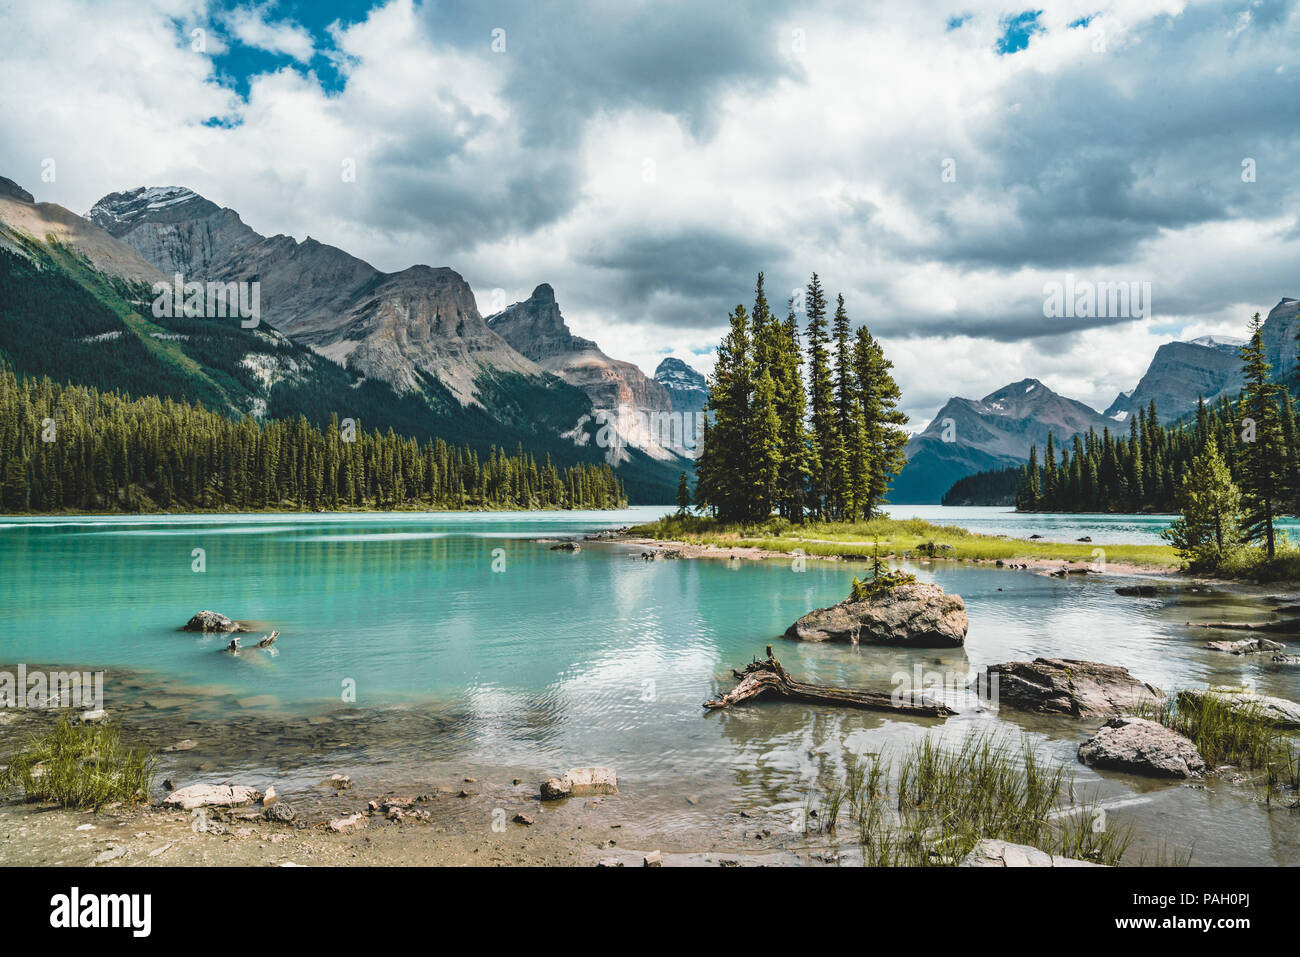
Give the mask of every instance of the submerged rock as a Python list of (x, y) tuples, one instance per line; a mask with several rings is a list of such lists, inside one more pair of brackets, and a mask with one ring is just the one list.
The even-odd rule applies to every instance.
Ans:
[(1281, 643), (1261, 638), (1249, 638), (1236, 641), (1213, 641), (1208, 643), (1205, 648), (1237, 655), (1244, 655), (1284, 651), (1286, 646)]
[(541, 796), (543, 800), (557, 800), (562, 798), (610, 794), (618, 794), (616, 771), (611, 768), (590, 767), (569, 769), (562, 777), (547, 779), (541, 786)]
[(1208, 689), (1188, 689), (1180, 693), (1196, 700), (1208, 694), (1227, 704), (1234, 712), (1252, 715), (1275, 723), (1278, 727), (1286, 729), (1300, 728), (1300, 703), (1277, 697), (1258, 694), (1235, 688), (1216, 687)]
[(1271, 659), (1273, 663), (1297, 665), (1300, 664), (1300, 654), (1276, 654)]
[(1206, 772), (1207, 764), (1194, 743), (1183, 735), (1155, 721), (1131, 716), (1119, 716), (1111, 719), (1087, 741), (1080, 745), (1077, 756), (1080, 761), (1094, 767), (1160, 777), (1187, 778)]
[(581, 545), (575, 541), (566, 541), (550, 546), (550, 550), (555, 551), (564, 551), (577, 552), (581, 550)]
[(209, 806), (218, 807), (236, 807), (252, 804), (261, 800), (263, 794), (250, 786), (234, 785), (195, 784), (175, 791), (164, 799), (164, 805), (174, 806), (186, 810)]
[(1158, 689), (1133, 677), (1126, 668), (1083, 660), (1038, 658), (1031, 662), (1012, 662), (990, 665), (980, 680), (981, 694), (995, 696), (998, 703), (1029, 711), (1064, 714), (1079, 717), (1104, 716), (1134, 711), (1142, 702), (1162, 701), (1164, 696)]
[(830, 641), (920, 647), (949, 647), (963, 645), (968, 628), (968, 618), (961, 595), (945, 593), (939, 585), (927, 583), (914, 583), (897, 586), (874, 598), (858, 600), (848, 599), (828, 608), (817, 609), (803, 616), (786, 630), (785, 637), (796, 640), (819, 642)]
[(181, 630), (196, 632), (243, 632), (247, 630), (244, 626), (222, 614), (208, 610), (203, 610), (193, 616)]
[(1158, 589), (1152, 585), (1131, 585), (1127, 586), (1120, 586), (1115, 588), (1115, 593), (1122, 596), (1149, 597), (1156, 597), (1158, 594)]
[(1031, 846), (1011, 843), (999, 840), (984, 839), (978, 842), (972, 850), (960, 863), (959, 867), (1092, 867), (1103, 866), (1091, 862), (1053, 855)]

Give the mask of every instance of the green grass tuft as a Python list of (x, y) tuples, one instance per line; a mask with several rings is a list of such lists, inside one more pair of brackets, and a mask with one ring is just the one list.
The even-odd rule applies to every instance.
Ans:
[[(797, 526), (781, 518), (758, 524), (724, 524), (706, 516), (671, 516), (630, 529), (632, 536), (723, 547), (752, 547), (788, 552), (797, 548), (812, 556), (870, 559), (878, 544), (880, 553), (897, 559), (940, 557), (949, 559), (1023, 561), (1054, 559), (1088, 564), (1098, 560), (1093, 551), (1100, 547), (1089, 543), (1061, 543), (978, 534), (957, 526), (938, 525), (918, 518), (901, 519), (879, 518), (857, 523), (809, 523)], [(1179, 564), (1175, 550), (1169, 545), (1106, 545), (1103, 549), (1106, 562), (1175, 569)]]
[(823, 790), (821, 828), (829, 834), (844, 816), (854, 825), (864, 864), (871, 866), (955, 866), (983, 839), (995, 839), (1033, 846), (1052, 854), (1112, 865), (1120, 863), (1132, 839), (1130, 828), (1095, 828), (1095, 808), (1077, 804), (1072, 770), (1062, 764), (1044, 763), (1027, 739), (1018, 746), (990, 733), (972, 733), (955, 748), (942, 746), (931, 735), (911, 747), (897, 763), (882, 754), (850, 760), (843, 780)]
[(0, 788), (21, 787), (26, 800), (53, 802), (68, 808), (95, 809), (112, 802), (146, 801), (155, 770), (154, 758), (146, 750), (128, 748), (122, 743), (120, 731), (113, 725), (84, 725), (65, 720), (52, 729), (34, 739), (0, 771)]

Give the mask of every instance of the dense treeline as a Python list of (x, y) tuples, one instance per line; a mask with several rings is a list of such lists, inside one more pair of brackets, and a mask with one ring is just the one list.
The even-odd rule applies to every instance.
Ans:
[(27, 378), (20, 381), (9, 367), (0, 369), (0, 505), (6, 512), (76, 510), (96, 511), (169, 509), (562, 507), (567, 508), (613, 508), (627, 504), (623, 486), (607, 464), (580, 464), (561, 470), (518, 449), (512, 456), (493, 447), (487, 456), (437, 440), (423, 442), (340, 422), (335, 417), (321, 430), (302, 417), (259, 423), (249, 416), (239, 421), (183, 401), (153, 397), (131, 399), (121, 394)]
[(958, 479), (942, 497), (941, 504), (947, 506), (960, 506), (983, 505), (998, 506), (1015, 504), (1023, 469), (1013, 466), (1005, 469), (984, 471)]
[(893, 478), (903, 468), (906, 417), (898, 408), (900, 392), (890, 372), (892, 365), (864, 325), (853, 330), (842, 295), (829, 322), (826, 295), (815, 272), (806, 289), (806, 349), (802, 348), (792, 299), (784, 322), (771, 313), (759, 273), (752, 314), (739, 304), (729, 316), (731, 328), (718, 350), (697, 466), (696, 504), (725, 521), (764, 521), (775, 511), (788, 521), (871, 519), (885, 499)]
[(1035, 446), (1020, 476), (1016, 507), (1027, 510), (1066, 511), (1180, 511), (1184, 518), (1171, 530), (1179, 548), (1203, 567), (1211, 567), (1238, 544), (1257, 543), (1271, 560), (1276, 546), (1275, 521), (1279, 515), (1300, 513), (1300, 422), (1291, 391), (1273, 380), (1262, 340), (1262, 321), (1257, 313), (1251, 322), (1251, 337), (1241, 349), (1245, 386), (1237, 398), (1224, 397), (1211, 406), (1201, 401), (1192, 421), (1169, 428), (1160, 424), (1154, 403), (1131, 419), (1127, 436), (1091, 431), (1058, 451), (1050, 433), (1041, 466)]

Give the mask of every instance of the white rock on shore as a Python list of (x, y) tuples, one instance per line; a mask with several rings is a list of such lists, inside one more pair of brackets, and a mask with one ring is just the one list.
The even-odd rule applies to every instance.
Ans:
[(541, 796), (543, 800), (556, 800), (569, 797), (618, 794), (616, 771), (611, 768), (589, 767), (569, 769), (563, 776), (548, 779), (541, 784)]
[(263, 794), (252, 787), (240, 785), (227, 785), (195, 784), (174, 791), (164, 799), (164, 805), (175, 806), (187, 810), (208, 806), (223, 807), (236, 807), (255, 803), (261, 800)]
[(1053, 855), (1031, 846), (1015, 844), (1004, 841), (986, 839), (978, 842), (972, 850), (960, 863), (959, 867), (1094, 867), (1105, 866), (1086, 861)]

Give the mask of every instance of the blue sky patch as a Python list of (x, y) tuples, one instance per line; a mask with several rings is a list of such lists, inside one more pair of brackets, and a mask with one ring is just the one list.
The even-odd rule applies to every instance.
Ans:
[(999, 55), (1013, 54), (1027, 48), (1032, 35), (1045, 32), (1045, 28), (1038, 22), (1043, 10), (1023, 12), (1013, 16), (1006, 17), (1001, 20), (1003, 31), (997, 42), (996, 48)]
[[(337, 21), (345, 25), (363, 20), (375, 4), (327, 0), (272, 0), (266, 3), (233, 2), (226, 0), (211, 9), (209, 22), (205, 25), (227, 48), (213, 55), (213, 62), (220, 82), (247, 98), (252, 77), (289, 67), (302, 72), (313, 71), (325, 92), (336, 93), (342, 89), (344, 81), (329, 54), (333, 49), (329, 27)], [(238, 16), (247, 16), (251, 13), (272, 29), (293, 29), (310, 35), (312, 48), (310, 56), (305, 58), (282, 49), (273, 49), (274, 43), (259, 42), (240, 36), (236, 24)]]

